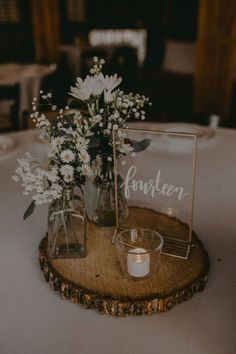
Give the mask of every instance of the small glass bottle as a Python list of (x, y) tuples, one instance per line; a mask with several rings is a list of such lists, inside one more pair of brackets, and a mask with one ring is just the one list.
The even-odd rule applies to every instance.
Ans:
[[(100, 226), (116, 226), (116, 211), (115, 188), (113, 168), (112, 163), (107, 163), (103, 165), (103, 170), (102, 172), (103, 178), (96, 178), (96, 176), (93, 180), (89, 177), (86, 177), (85, 188), (85, 207), (87, 216), (91, 221)], [(118, 205), (118, 213), (119, 221), (122, 222), (128, 217), (128, 209), (125, 197), (124, 196), (123, 191), (120, 187), (120, 183), (118, 183), (117, 193)]]
[(78, 197), (74, 196), (72, 187), (64, 190), (61, 198), (52, 202), (49, 208), (48, 223), (48, 256), (51, 258), (81, 258), (86, 256), (86, 219), (84, 213), (83, 201)]

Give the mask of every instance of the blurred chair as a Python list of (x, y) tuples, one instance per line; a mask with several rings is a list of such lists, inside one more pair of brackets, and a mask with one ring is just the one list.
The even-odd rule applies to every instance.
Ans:
[(147, 30), (144, 28), (125, 28), (123, 29), (92, 29), (88, 34), (89, 42), (91, 46), (97, 46), (110, 48), (121, 47), (132, 47), (136, 49), (137, 59), (140, 69), (143, 65), (146, 57), (147, 47)]
[(195, 59), (196, 47), (195, 43), (189, 42), (184, 42), (166, 41), (166, 47), (163, 64), (163, 71), (170, 72), (178, 74), (186, 74), (193, 75), (195, 68)]
[(195, 49), (195, 44), (191, 42), (175, 42), (167, 39), (165, 46), (165, 51), (160, 70), (153, 70), (147, 69), (139, 73), (137, 87), (142, 93), (150, 97), (153, 104), (152, 105), (149, 116), (147, 114), (147, 119), (166, 122), (179, 121), (191, 122), (206, 121), (204, 112), (197, 118), (193, 113), (194, 81)]
[(193, 109), (192, 109), (194, 93), (194, 81), (195, 59), (196, 45), (192, 42), (176, 42), (169, 39), (166, 43), (166, 47), (162, 66), (162, 70), (159, 79), (159, 84), (161, 91), (162, 100), (164, 105), (163, 110), (166, 114), (166, 120), (197, 122), (201, 118), (193, 116)]
[(0, 85), (0, 131), (4, 132), (5, 131), (15, 131), (19, 129), (19, 118), (20, 120), (19, 113), (19, 103), (20, 89), (18, 84), (14, 85)]

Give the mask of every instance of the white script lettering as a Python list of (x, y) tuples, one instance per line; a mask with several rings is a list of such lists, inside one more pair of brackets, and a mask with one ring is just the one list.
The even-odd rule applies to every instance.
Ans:
[(134, 179), (137, 172), (137, 167), (133, 165), (129, 168), (125, 180), (121, 186), (124, 187), (124, 193), (126, 198), (129, 199), (131, 192), (137, 192), (138, 190), (142, 191), (144, 195), (150, 194), (152, 198), (155, 198), (156, 194), (165, 196), (169, 197), (175, 194), (180, 201), (190, 193), (184, 193), (184, 188), (179, 186), (175, 186), (171, 184), (163, 183), (162, 185), (161, 175), (161, 171), (158, 169), (156, 177), (154, 180), (146, 180), (148, 181), (138, 180)]

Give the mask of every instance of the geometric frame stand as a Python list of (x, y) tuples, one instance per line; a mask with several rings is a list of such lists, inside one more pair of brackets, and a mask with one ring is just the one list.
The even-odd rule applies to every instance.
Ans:
[[(160, 265), (156, 273), (150, 278), (138, 281), (126, 279), (122, 273), (116, 254), (115, 246), (111, 242), (115, 228), (100, 227), (88, 221), (87, 230), (87, 246), (88, 250), (86, 258), (66, 259), (49, 259), (47, 253), (47, 237), (43, 238), (39, 246), (39, 257), (40, 265), (46, 279), (50, 284), (53, 290), (58, 291), (61, 297), (88, 309), (95, 309), (102, 313), (116, 316), (137, 315), (158, 313), (170, 311), (175, 305), (188, 300), (196, 293), (203, 290), (208, 279), (209, 265), (209, 260), (207, 252), (198, 237), (193, 232), (192, 247), (188, 260), (161, 255)], [(132, 214), (133, 222), (137, 224), (141, 216), (153, 223), (154, 217), (157, 223), (163, 218), (162, 214), (151, 210), (133, 207)], [(187, 226), (178, 220), (178, 227), (184, 230)], [(170, 224), (173, 219), (165, 216)]]
[[(160, 200), (155, 193), (159, 191), (159, 196), (166, 195), (161, 206), (166, 205), (166, 209), (171, 210), (171, 199), (167, 201), (171, 196), (176, 188), (172, 185), (164, 183), (162, 188), (159, 188), (159, 183), (162, 179), (159, 180), (161, 169), (155, 171), (151, 176), (149, 169), (140, 168), (140, 159), (132, 160), (128, 154), (126, 160), (123, 155), (123, 164), (120, 163), (119, 158), (120, 157), (117, 153), (117, 145), (119, 146), (121, 137), (124, 136), (126, 140), (131, 142), (135, 145), (135, 141), (143, 142), (149, 140), (151, 149), (144, 149), (146, 154), (142, 158), (148, 159), (150, 154), (152, 157), (152, 163), (157, 164), (161, 162), (159, 152), (161, 138), (170, 139), (169, 144), (173, 138), (175, 143), (180, 143), (182, 139), (183, 145), (188, 141), (188, 149), (190, 159), (185, 160), (185, 170), (188, 166), (189, 171), (188, 185), (190, 182), (189, 191), (186, 195), (191, 199), (187, 203), (179, 202), (185, 197), (178, 195), (175, 201), (176, 205), (174, 209), (178, 209), (181, 204), (182, 213), (188, 215), (187, 220), (189, 227), (185, 229), (185, 237), (179, 238), (163, 230), (164, 245), (162, 253), (167, 255), (184, 259), (188, 259), (191, 247), (194, 201), (196, 165), (197, 135), (189, 133), (157, 131), (134, 129), (123, 129), (113, 130), (113, 145), (114, 167), (115, 198), (116, 202), (116, 229), (114, 237), (117, 233), (123, 229), (127, 229), (127, 220), (130, 224), (129, 216), (124, 222), (120, 222), (119, 217), (119, 190), (121, 187), (129, 205), (139, 205), (142, 193), (144, 197), (141, 205), (149, 208), (155, 204), (157, 208), (160, 207)], [(176, 160), (176, 150), (173, 156), (173, 152), (169, 154), (169, 158)], [(170, 169), (169, 159), (165, 160), (167, 170)], [(184, 196), (184, 187), (177, 187), (177, 191), (181, 190)], [(173, 168), (171, 163), (171, 171), (168, 173), (173, 176)], [(166, 193), (165, 189), (171, 189), (170, 194)], [(153, 159), (153, 155), (156, 155), (156, 163)], [(135, 225), (130, 225), (130, 228), (135, 228)], [(141, 176), (137, 173), (141, 169)], [(120, 179), (122, 181), (120, 186), (118, 182)], [(155, 173), (159, 176), (155, 178)], [(182, 172), (183, 167), (180, 168)]]

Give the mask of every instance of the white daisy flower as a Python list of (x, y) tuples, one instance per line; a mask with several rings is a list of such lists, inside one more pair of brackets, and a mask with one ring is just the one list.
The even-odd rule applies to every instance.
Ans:
[(103, 74), (102, 73), (98, 73), (100, 74), (95, 75), (92, 77), (90, 77), (90, 83), (92, 87), (92, 95), (95, 96), (100, 96), (104, 90), (106, 82)]
[(73, 176), (74, 172), (74, 170), (73, 166), (69, 165), (63, 165), (60, 167), (60, 171), (63, 176), (63, 177), (68, 176), (68, 175)]
[(47, 177), (49, 181), (53, 183), (57, 181), (58, 179), (58, 172), (56, 167), (54, 167), (47, 173)]
[(63, 144), (65, 140), (65, 138), (63, 137), (57, 137), (53, 139), (52, 138), (51, 143), (52, 147), (55, 148)]
[(76, 85), (76, 87), (71, 87), (71, 91), (69, 94), (76, 98), (80, 100), (85, 101), (89, 99), (91, 95), (94, 96), (100, 96), (104, 90), (106, 83), (106, 81), (103, 74), (101, 73), (100, 73), (93, 76), (87, 76), (84, 81), (80, 78), (77, 78)]
[(89, 163), (90, 159), (90, 157), (87, 151), (85, 150), (81, 150), (79, 154), (78, 154), (80, 161), (84, 163), (84, 164)]
[(116, 73), (113, 77), (112, 75), (110, 76), (106, 75), (105, 80), (106, 81), (105, 88), (107, 91), (111, 92), (122, 82), (122, 78), (117, 76), (117, 75)]
[(116, 95), (113, 93), (111, 92), (122, 82), (122, 78), (118, 77), (116, 73), (114, 76), (110, 76), (106, 75), (105, 79), (105, 83), (104, 96), (105, 103), (110, 103), (115, 100)]
[(91, 94), (92, 90), (92, 86), (90, 85), (89, 84), (88, 79), (87, 82), (85, 78), (84, 82), (81, 78), (77, 78), (76, 87), (71, 87), (71, 92), (69, 92), (70, 95), (82, 101), (87, 100), (88, 100)]
[(73, 152), (71, 150), (67, 149), (65, 150), (63, 150), (60, 155), (61, 158), (64, 163), (69, 163), (75, 160), (75, 156)]
[(73, 175), (64, 175), (63, 178), (66, 183), (74, 182), (73, 181)]

